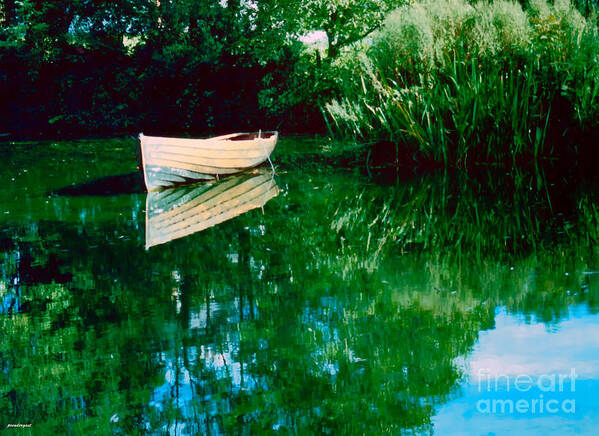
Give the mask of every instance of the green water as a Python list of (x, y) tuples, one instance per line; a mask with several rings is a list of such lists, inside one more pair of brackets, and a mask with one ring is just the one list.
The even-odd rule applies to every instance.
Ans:
[(260, 207), (213, 227), (146, 250), (146, 195), (137, 165), (133, 139), (0, 145), (0, 175), (5, 182), (0, 198), (0, 428), (11, 434), (383, 434), (592, 434), (599, 424), (599, 406), (594, 394), (599, 386), (599, 237), (597, 193), (592, 183), (572, 181), (569, 175), (483, 173), (475, 177), (444, 173), (371, 179), (359, 171), (313, 161), (320, 141), (283, 140), (275, 153), (279, 194)]

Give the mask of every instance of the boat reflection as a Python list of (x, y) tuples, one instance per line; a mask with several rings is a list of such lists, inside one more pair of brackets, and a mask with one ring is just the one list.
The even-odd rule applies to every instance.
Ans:
[(204, 230), (240, 215), (256, 208), (262, 207), (271, 199), (278, 195), (279, 189), (274, 179), (274, 174), (269, 170), (256, 170), (229, 177), (221, 181), (213, 181), (171, 188), (165, 190), (148, 192), (146, 202), (146, 249), (161, 244)]

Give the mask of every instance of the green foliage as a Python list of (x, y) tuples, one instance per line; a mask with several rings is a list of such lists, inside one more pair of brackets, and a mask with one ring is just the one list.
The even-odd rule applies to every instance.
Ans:
[[(29, 0), (19, 2), (7, 0), (0, 11), (0, 112), (0, 133), (8, 132), (15, 138), (50, 136), (113, 135), (143, 131), (164, 134), (206, 134), (224, 131), (264, 128), (286, 128), (290, 130), (324, 130), (319, 107), (335, 94), (337, 69), (332, 65), (348, 48), (379, 27), (387, 11), (401, 3), (396, 0), (343, 1), (283, 0), (265, 0), (255, 4), (241, 0), (224, 2), (195, 0), (167, 1), (126, 0), (117, 2), (84, 0), (74, 2)], [(314, 31), (325, 31), (328, 37), (328, 54), (320, 58), (299, 40)]]
[(326, 34), (328, 42), (327, 56), (334, 59), (340, 55), (342, 49), (363, 39), (379, 28), (387, 13), (392, 9), (402, 4), (402, 0), (367, 0), (363, 1), (349, 0), (303, 0), (296, 4), (304, 10), (300, 19), (302, 24), (301, 28), (308, 31), (313, 30), (323, 30)]
[(566, 0), (550, 4), (542, 0), (532, 1), (527, 11), (511, 1), (480, 2), (472, 5), (462, 0), (450, 0), (438, 2), (426, 1), (404, 7), (390, 14), (384, 26), (375, 36), (371, 47), (355, 56), (363, 61), (360, 69), (351, 66), (357, 78), (343, 82), (343, 97), (326, 105), (329, 127), (342, 136), (361, 141), (391, 141), (418, 151), (425, 158), (466, 166), (470, 161), (497, 162), (515, 162), (526, 156), (536, 157), (555, 152), (553, 142), (561, 139), (567, 129), (582, 131), (595, 128), (599, 113), (597, 91), (599, 87), (597, 28), (591, 20), (586, 19)]

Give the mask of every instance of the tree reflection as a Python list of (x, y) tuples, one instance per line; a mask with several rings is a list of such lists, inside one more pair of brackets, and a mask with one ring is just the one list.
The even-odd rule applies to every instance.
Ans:
[(30, 421), (38, 432), (142, 434), (253, 433), (280, 430), (297, 433), (370, 433), (432, 430), (430, 418), (437, 406), (452, 397), (462, 374), (456, 359), (468, 354), (482, 330), (492, 328), (498, 305), (554, 323), (566, 315), (568, 307), (582, 303), (597, 311), (598, 275), (589, 274), (597, 260), (597, 205), (586, 191), (580, 190), (575, 201), (561, 207), (556, 200), (549, 207), (544, 189), (529, 189), (530, 179), (489, 187), (476, 180), (457, 183), (441, 176), (388, 188), (341, 172), (329, 173), (282, 174), (278, 181), (282, 193), (265, 206), (200, 232), (145, 250), (143, 199), (140, 195), (88, 198), (58, 197), (53, 205), (58, 219), (49, 219), (48, 210), (30, 210), (24, 223), (9, 222), (0, 233), (0, 360), (1, 424)]

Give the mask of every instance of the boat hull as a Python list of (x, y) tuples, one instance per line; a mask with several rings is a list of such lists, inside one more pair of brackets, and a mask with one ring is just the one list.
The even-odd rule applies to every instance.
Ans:
[(146, 188), (150, 191), (192, 181), (213, 179), (222, 176), (238, 173), (261, 164), (267, 160), (274, 149), (278, 139), (278, 132), (239, 133), (204, 139), (171, 138), (140, 135), (140, 140), (142, 163)]

